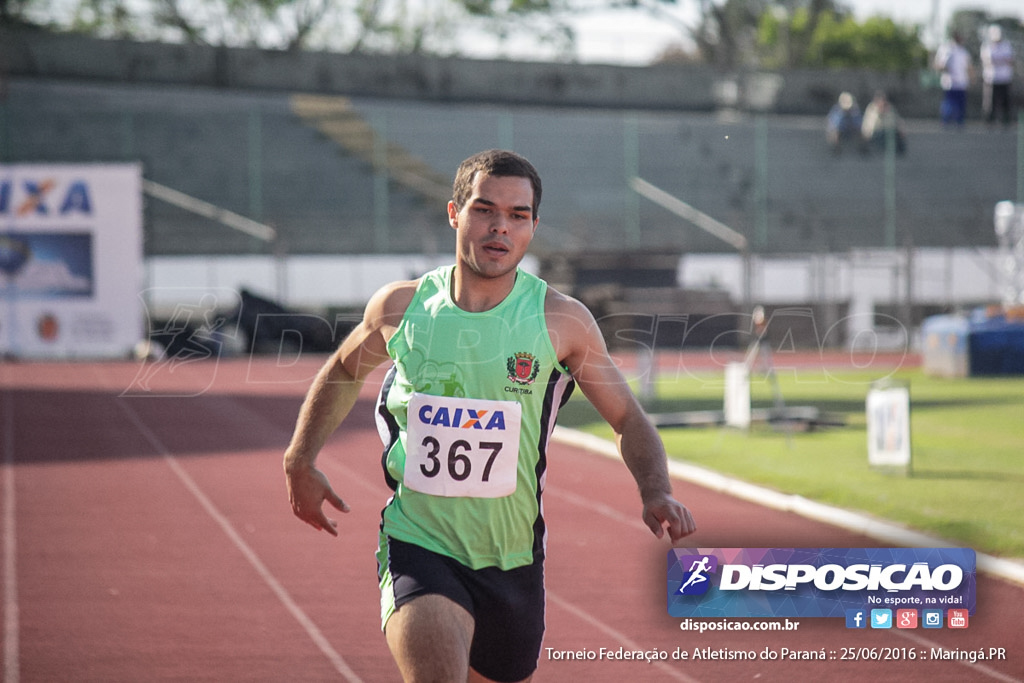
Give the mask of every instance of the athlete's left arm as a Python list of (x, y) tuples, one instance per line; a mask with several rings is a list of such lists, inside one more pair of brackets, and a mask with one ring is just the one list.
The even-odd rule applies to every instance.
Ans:
[(666, 529), (674, 542), (696, 530), (691, 512), (673, 497), (663, 443), (609, 353), (597, 324), (589, 310), (578, 301), (549, 289), (546, 305), (546, 315), (550, 335), (560, 360), (569, 370), (583, 393), (614, 430), (619, 451), (638, 486), (643, 504), (643, 519), (655, 535), (661, 539)]

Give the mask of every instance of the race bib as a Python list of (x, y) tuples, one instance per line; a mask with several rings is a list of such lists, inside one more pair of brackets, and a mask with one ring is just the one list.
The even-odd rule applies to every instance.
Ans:
[(510, 495), (516, 488), (522, 408), (519, 402), (447, 397), (413, 393), (408, 405), (406, 457), (404, 485), (415, 491), (438, 496), (454, 497), (498, 498)]

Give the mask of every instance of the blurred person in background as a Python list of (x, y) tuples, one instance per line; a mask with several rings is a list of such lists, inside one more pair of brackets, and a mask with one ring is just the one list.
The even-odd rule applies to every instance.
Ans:
[(996, 121), (997, 111), (1001, 114), (1002, 123), (1007, 126), (1011, 124), (1011, 87), (1014, 75), (1014, 52), (1011, 43), (1004, 38), (1001, 27), (992, 24), (987, 31), (987, 39), (982, 45), (980, 53), (982, 66), (983, 88), (983, 109), (987, 122), (991, 124)]
[(862, 135), (865, 142), (880, 150), (885, 150), (890, 129), (894, 138), (896, 154), (901, 155), (906, 152), (906, 138), (902, 122), (895, 108), (888, 99), (884, 91), (878, 90), (865, 109), (863, 118)]
[(942, 45), (936, 52), (933, 63), (934, 68), (940, 72), (940, 81), (944, 94), (940, 109), (940, 119), (944, 125), (959, 128), (964, 125), (966, 116), (966, 98), (973, 71), (972, 61), (969, 53), (964, 46), (960, 32), (953, 32), (951, 40)]
[(853, 95), (844, 91), (839, 96), (837, 101), (832, 107), (826, 117), (826, 140), (834, 154), (840, 154), (845, 144), (854, 143), (861, 152), (867, 151), (861, 136), (862, 123), (863, 119), (861, 111)]

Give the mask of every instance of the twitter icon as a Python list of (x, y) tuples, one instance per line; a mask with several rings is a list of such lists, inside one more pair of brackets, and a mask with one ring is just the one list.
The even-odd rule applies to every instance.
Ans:
[(878, 629), (888, 629), (892, 628), (892, 611), (889, 609), (871, 609), (871, 627)]

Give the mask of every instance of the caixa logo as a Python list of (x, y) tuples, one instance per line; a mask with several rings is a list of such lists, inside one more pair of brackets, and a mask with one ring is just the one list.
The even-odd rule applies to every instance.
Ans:
[(711, 584), (710, 575), (716, 573), (718, 566), (718, 558), (713, 555), (690, 555), (678, 557), (679, 564), (686, 569), (680, 586), (676, 594), (681, 595), (701, 595), (707, 592)]
[(78, 180), (63, 184), (52, 178), (30, 179), (24, 178), (17, 181), (8, 179), (0, 180), (0, 216), (19, 218), (60, 216), (75, 214), (92, 215), (92, 203), (89, 188), (85, 181)]
[(435, 406), (428, 403), (419, 407), (418, 418), (423, 424), (438, 427), (445, 427), (461, 429), (490, 430), (505, 430), (505, 416), (502, 410), (488, 410), (457, 407)]

